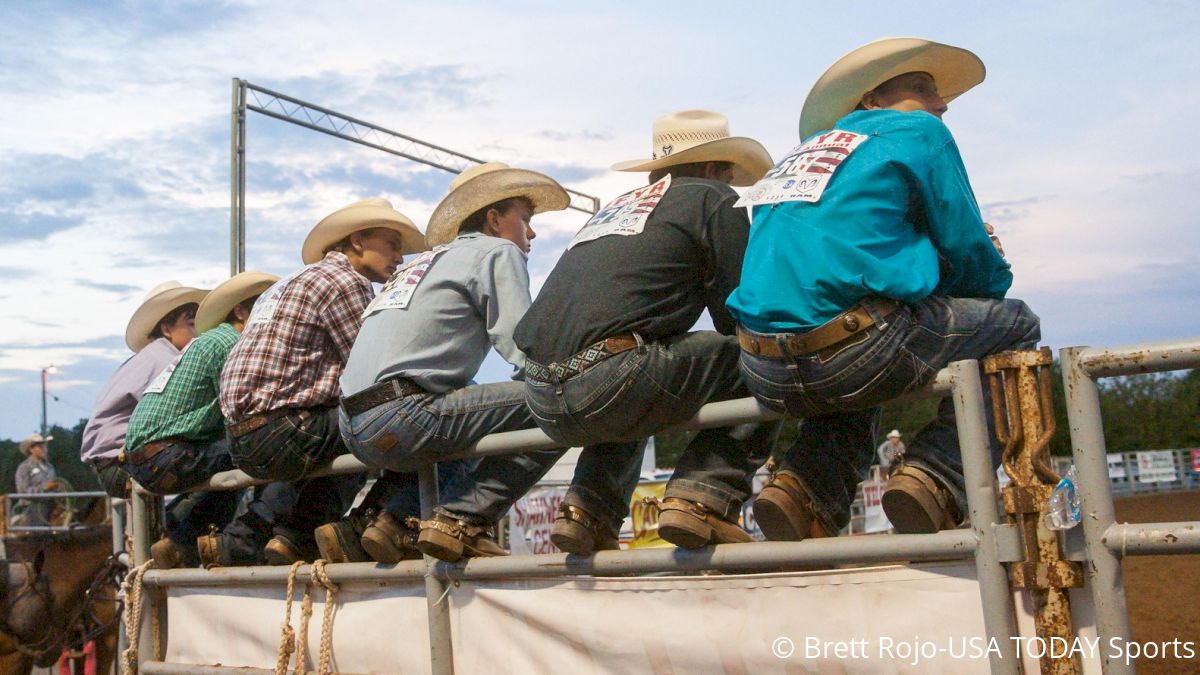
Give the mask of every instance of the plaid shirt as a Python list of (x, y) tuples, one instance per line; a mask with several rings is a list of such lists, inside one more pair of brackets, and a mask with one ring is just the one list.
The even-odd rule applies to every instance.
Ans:
[(198, 337), (181, 353), (161, 392), (145, 392), (131, 415), (126, 437), (127, 449), (136, 449), (147, 443), (168, 438), (180, 438), (198, 442), (216, 441), (224, 435), (224, 421), (218, 404), (219, 378), (228, 354), (238, 339), (238, 332), (229, 323), (223, 323)]
[(307, 408), (336, 403), (339, 396), (338, 380), (362, 321), (362, 314), (375, 293), (370, 281), (355, 271), (343, 253), (332, 251), (322, 260), (279, 282), (261, 296), (241, 337), (229, 355), (221, 377), (220, 404), (226, 420), (231, 424), (280, 408)]

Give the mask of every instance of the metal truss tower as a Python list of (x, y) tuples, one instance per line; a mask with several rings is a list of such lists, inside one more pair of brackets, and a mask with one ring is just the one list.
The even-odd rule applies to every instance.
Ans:
[[(347, 115), (235, 78), (232, 84), (231, 145), (231, 275), (245, 270), (245, 188), (246, 112), (251, 111), (456, 174), (484, 160), (423, 141)], [(567, 188), (571, 200), (569, 208), (591, 214), (599, 209), (599, 198)]]

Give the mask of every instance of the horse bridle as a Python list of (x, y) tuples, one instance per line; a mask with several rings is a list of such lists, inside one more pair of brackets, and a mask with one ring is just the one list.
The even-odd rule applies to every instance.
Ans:
[[(3, 605), (4, 612), (0, 619), (0, 631), (11, 638), (18, 651), (36, 658), (54, 646), (57, 641), (54, 628), (57, 623), (57, 610), (52, 592), (49, 587), (49, 582), (44, 572), (35, 569), (35, 565), (27, 561), (16, 563), (3, 560), (5, 569), (4, 584), (8, 583), (7, 568), (15, 564), (23, 566), (26, 572), (24, 582), (15, 594), (5, 593)], [(27, 642), (10, 627), (8, 620), (12, 608), (19, 599), (30, 592), (34, 593), (45, 602), (50, 618), (45, 624), (45, 632), (39, 640)]]
[[(106, 586), (120, 587), (120, 580), (128, 570), (127, 566), (115, 553), (107, 558), (85, 592), (85, 599), (73, 613), (62, 623), (45, 573), (40, 571), (35, 574), (33, 563), (21, 562), (27, 572), (25, 582), (15, 595), (5, 594), (3, 616), (0, 616), (0, 632), (12, 638), (17, 650), (36, 659), (54, 647), (74, 652), (93, 639), (105, 633), (118, 621), (123, 610), (123, 599), (116, 594), (111, 598), (100, 598), (100, 591)], [(44, 633), (38, 640), (29, 642), (23, 640), (10, 626), (7, 619), (11, 608), (20, 597), (31, 591), (38, 594), (47, 605), (49, 616)], [(101, 622), (95, 615), (95, 605), (100, 600), (116, 602), (118, 606), (109, 621)], [(66, 637), (79, 625), (80, 630), (76, 636), (68, 641)], [(61, 631), (56, 631), (54, 627), (62, 625)]]

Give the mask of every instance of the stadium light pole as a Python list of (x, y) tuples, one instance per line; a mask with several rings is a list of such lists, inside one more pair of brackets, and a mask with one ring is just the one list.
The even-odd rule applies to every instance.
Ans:
[(47, 421), (47, 374), (56, 374), (59, 370), (52, 364), (41, 369), (41, 393), (42, 397), (41, 420), (41, 434), (44, 438), (48, 432)]

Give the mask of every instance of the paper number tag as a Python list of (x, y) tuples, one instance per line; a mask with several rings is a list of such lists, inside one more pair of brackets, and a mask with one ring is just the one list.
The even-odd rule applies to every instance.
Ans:
[(668, 174), (654, 184), (629, 192), (615, 199), (595, 214), (579, 231), (567, 246), (569, 250), (579, 244), (610, 235), (632, 236), (642, 232), (648, 218), (670, 186), (671, 178)]
[(247, 320), (245, 328), (247, 330), (253, 326), (271, 321), (281, 297), (287, 285), (298, 275), (308, 266), (276, 282), (263, 293), (254, 304), (251, 314)]
[(194, 340), (193, 338), (184, 348), (172, 363), (163, 369), (147, 387), (143, 393), (152, 393), (159, 394), (163, 392), (170, 378), (186, 352)]
[(388, 309), (405, 309), (409, 305), (415, 291), (429, 268), (438, 256), (449, 248), (446, 244), (422, 253), (399, 269), (398, 269), (367, 306), (362, 315), (364, 319), (373, 314)]
[(734, 205), (741, 207), (792, 201), (818, 202), (837, 168), (869, 136), (835, 129), (817, 136), (796, 148), (779, 162), (759, 181), (748, 190)]

